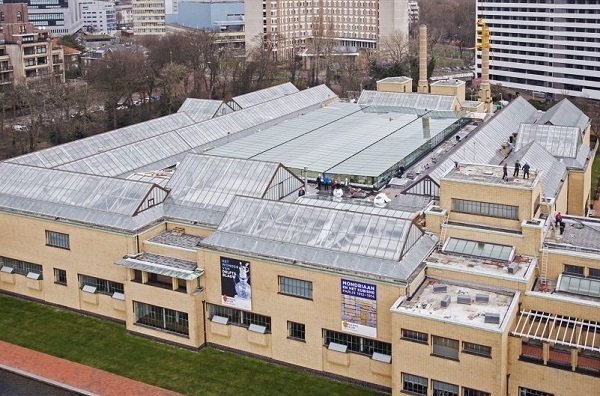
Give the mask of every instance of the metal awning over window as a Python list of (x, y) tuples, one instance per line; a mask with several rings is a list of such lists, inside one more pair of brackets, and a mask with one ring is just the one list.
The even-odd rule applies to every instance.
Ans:
[(511, 332), (512, 335), (526, 337), (530, 339), (578, 348), (585, 350), (600, 352), (600, 324), (595, 321), (583, 320), (576, 318), (536, 311), (525, 310), (520, 312), (518, 321), (514, 331)]
[(199, 278), (205, 271), (198, 268), (195, 262), (170, 257), (147, 253), (143, 253), (138, 257), (127, 257), (114, 263), (132, 269), (175, 278), (187, 280), (193, 280)]

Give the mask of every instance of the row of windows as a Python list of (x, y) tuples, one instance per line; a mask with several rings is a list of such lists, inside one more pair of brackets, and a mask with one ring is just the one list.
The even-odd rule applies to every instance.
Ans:
[(103, 279), (85, 275), (80, 275), (79, 278), (80, 287), (83, 288), (86, 286), (94, 288), (95, 292), (103, 294), (112, 295), (115, 293), (124, 293), (124, 288), (123, 284)]
[(375, 352), (385, 355), (391, 356), (392, 352), (392, 344), (349, 334), (324, 329), (323, 331), (324, 345), (329, 346), (330, 343), (334, 343), (347, 346), (347, 351), (370, 356)]
[[(418, 395), (428, 395), (429, 382), (428, 378), (418, 376), (406, 373), (402, 373), (402, 390)], [(431, 379), (431, 384), (434, 396), (459, 396), (459, 386), (452, 384)], [(462, 396), (492, 396), (489, 392), (482, 391), (464, 387), (462, 387)]]
[[(459, 341), (453, 339), (432, 335), (432, 353), (437, 356), (458, 360), (459, 356)], [(464, 341), (462, 350), (464, 353), (473, 354), (486, 357), (491, 357), (491, 347), (474, 343)], [(429, 344), (429, 336), (427, 333), (406, 329), (402, 329), (402, 339), (408, 341), (425, 344)]]
[[(564, 273), (571, 275), (581, 276), (584, 277), (585, 275), (585, 267), (581, 266), (568, 264), (564, 264)], [(600, 279), (600, 269), (592, 268), (588, 268), (588, 277), (592, 278), (596, 278)]]
[(227, 307), (212, 304), (208, 304), (209, 319), (211, 319), (215, 316), (224, 317), (228, 319), (228, 324), (239, 325), (239, 326), (248, 327), (251, 325), (256, 325), (265, 327), (265, 333), (271, 333), (271, 317)]
[(501, 218), (506, 219), (511, 219), (518, 220), (518, 206), (506, 205), (483, 202), (458, 199), (452, 198), (452, 210), (456, 212)]
[(15, 259), (4, 257), (0, 257), (0, 259), (2, 266), (4, 272), (10, 272), (27, 276), (29, 273), (33, 273), (41, 276), (37, 279), (41, 279), (43, 274), (43, 268), (41, 265)]

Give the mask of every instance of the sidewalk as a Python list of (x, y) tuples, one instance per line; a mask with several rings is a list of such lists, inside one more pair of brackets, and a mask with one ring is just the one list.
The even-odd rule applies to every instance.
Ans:
[(66, 389), (86, 395), (116, 396), (133, 395), (156, 396), (175, 396), (179, 394), (100, 370), (35, 351), (0, 341), (0, 368)]

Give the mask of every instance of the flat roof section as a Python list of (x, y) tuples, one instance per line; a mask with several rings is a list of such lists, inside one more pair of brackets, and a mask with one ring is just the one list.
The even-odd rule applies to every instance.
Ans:
[(165, 231), (147, 240), (146, 242), (176, 247), (189, 250), (196, 250), (198, 243), (202, 241), (204, 238), (198, 236), (187, 234), (181, 229), (175, 228), (169, 231)]
[[(473, 183), (495, 185), (504, 185), (518, 188), (531, 189), (534, 187), (537, 174), (536, 170), (530, 169), (530, 177), (526, 179), (511, 176), (514, 169), (514, 164), (508, 164), (508, 181), (504, 181), (502, 177), (503, 173), (503, 167), (501, 166), (478, 164), (460, 163), (458, 167), (452, 167), (442, 179), (457, 181), (463, 181)], [(522, 170), (520, 174), (522, 175)]]
[(516, 307), (519, 293), (492, 291), (472, 286), (467, 286), (434, 279), (428, 279), (410, 300), (402, 297), (395, 303), (391, 310), (393, 312), (421, 317), (493, 331), (503, 331), (507, 324), (505, 320)]
[(564, 250), (582, 253), (589, 253), (596, 256), (600, 254), (600, 220), (585, 217), (563, 216), (563, 220), (565, 227), (563, 234), (560, 234), (560, 229), (556, 226), (547, 233), (545, 238), (544, 245), (550, 249)]
[(528, 256), (515, 255), (511, 261), (506, 261), (470, 256), (457, 255), (434, 251), (426, 261), (427, 265), (433, 267), (477, 274), (494, 277), (499, 277), (511, 280), (528, 280), (533, 274), (536, 263), (536, 259)]

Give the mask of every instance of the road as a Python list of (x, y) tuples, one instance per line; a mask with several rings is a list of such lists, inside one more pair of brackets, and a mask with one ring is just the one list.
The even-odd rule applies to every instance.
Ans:
[(25, 377), (20, 376), (4, 370), (0, 370), (0, 396), (70, 396), (80, 395), (77, 393), (61, 389), (41, 382), (35, 381)]

